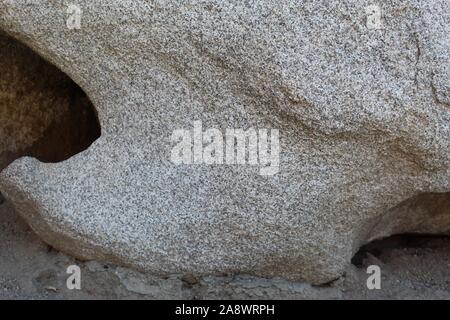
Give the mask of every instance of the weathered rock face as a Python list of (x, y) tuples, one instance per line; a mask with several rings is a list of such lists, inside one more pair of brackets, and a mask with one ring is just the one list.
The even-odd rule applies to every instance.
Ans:
[(0, 68), (1, 72), (0, 81), (0, 170), (20, 156), (28, 155), (36, 157), (40, 160), (48, 162), (61, 161), (87, 148), (91, 142), (99, 136), (100, 130), (95, 111), (89, 100), (79, 87), (68, 77), (55, 67), (46, 62), (30, 49), (0, 32)]
[[(450, 191), (450, 4), (447, 0), (394, 1), (381, 5), (381, 27), (366, 23), (369, 1), (257, 1), (249, 3), (240, 1), (122, 1), (78, 0), (82, 13), (80, 30), (66, 27), (68, 1), (0, 1), (0, 28), (34, 49), (74, 79), (90, 97), (97, 110), (103, 134), (88, 150), (60, 163), (45, 164), (28, 157), (16, 161), (1, 173), (0, 188), (35, 230), (48, 243), (84, 259), (103, 259), (158, 273), (185, 273), (202, 274), (235, 272), (288, 277), (321, 284), (339, 277), (355, 252), (363, 243), (392, 233), (409, 232), (450, 233), (447, 195), (435, 195)], [(192, 128), (194, 121), (201, 121), (204, 129), (249, 128), (279, 129), (281, 146), (279, 173), (260, 176), (259, 167), (246, 165), (175, 165), (171, 160), (173, 131)], [(429, 202), (436, 196), (442, 204), (431, 210), (417, 209), (406, 215), (404, 208), (419, 201), (419, 193)]]

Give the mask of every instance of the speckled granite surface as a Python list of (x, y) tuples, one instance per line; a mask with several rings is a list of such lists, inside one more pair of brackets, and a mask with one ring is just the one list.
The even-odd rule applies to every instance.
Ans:
[[(173, 273), (216, 274), (235, 272), (264, 276), (278, 276), (315, 283), (325, 283), (340, 277), (357, 249), (368, 240), (394, 233), (423, 231), (423, 221), (429, 221), (426, 209), (400, 218), (383, 219), (392, 207), (420, 193), (450, 192), (450, 117), (449, 96), (450, 4), (446, 0), (380, 2), (382, 28), (368, 29), (366, 8), (370, 1), (195, 1), (76, 1), (82, 10), (81, 30), (69, 30), (66, 25), (68, 1), (1, 1), (0, 6), (0, 28), (26, 44), (65, 72), (87, 93), (98, 112), (103, 134), (89, 149), (61, 163), (45, 164), (30, 158), (19, 159), (0, 174), (0, 189), (39, 235), (50, 244), (76, 256), (110, 261), (161, 274)], [(270, 128), (279, 130), (281, 139), (280, 170), (275, 176), (260, 176), (256, 167), (241, 165), (175, 165), (169, 160), (173, 143), (170, 139), (173, 130), (192, 128), (194, 120), (202, 121), (204, 128)], [(431, 212), (440, 222), (427, 225), (426, 232), (448, 234), (450, 221), (444, 209)]]

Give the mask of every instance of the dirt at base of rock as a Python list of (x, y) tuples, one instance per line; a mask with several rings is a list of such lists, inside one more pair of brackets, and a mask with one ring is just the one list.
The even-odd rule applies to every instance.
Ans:
[[(419, 240), (405, 240), (399, 237), (388, 240), (382, 244), (375, 244), (359, 255), (358, 267), (350, 264), (344, 277), (326, 286), (316, 287), (304, 283), (292, 282), (279, 278), (266, 279), (242, 275), (211, 276), (198, 279), (191, 275), (174, 275), (163, 277), (139, 273), (129, 269), (97, 262), (82, 262), (53, 249), (41, 241), (14, 211), (8, 203), (0, 204), (0, 299), (450, 299), (450, 238), (426, 238)], [(380, 265), (382, 271), (381, 290), (368, 290), (366, 284), (367, 278), (366, 267), (372, 264)], [(67, 267), (75, 264), (81, 268), (81, 290), (68, 290), (66, 284), (68, 276)]]

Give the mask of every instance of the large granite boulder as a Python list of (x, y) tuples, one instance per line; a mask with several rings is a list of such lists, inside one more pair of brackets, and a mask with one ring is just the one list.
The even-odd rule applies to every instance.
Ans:
[[(0, 1), (0, 29), (40, 54), (75, 81), (90, 98), (98, 113), (102, 135), (86, 150), (60, 163), (43, 163), (31, 157), (17, 159), (0, 174), (0, 189), (32, 227), (47, 243), (83, 259), (101, 259), (156, 273), (218, 274), (223, 273), (247, 273), (324, 283), (340, 277), (358, 247), (373, 239), (404, 232), (450, 233), (449, 195), (450, 179), (450, 3), (446, 0), (388, 1), (375, 8), (370, 1), (264, 1), (78, 0), (75, 9), (72, 1)], [(247, 158), (254, 164), (229, 164), (216, 147), (211, 165), (198, 141), (208, 134), (219, 138), (228, 129), (253, 129), (260, 136)], [(261, 153), (261, 141), (267, 140), (263, 132), (272, 133), (270, 162)], [(185, 154), (179, 159), (173, 155), (183, 141)], [(185, 152), (192, 141), (198, 143), (191, 154)], [(220, 140), (216, 146), (235, 146)], [(279, 132), (279, 158), (275, 132)], [(259, 153), (259, 158), (252, 158), (252, 151)]]

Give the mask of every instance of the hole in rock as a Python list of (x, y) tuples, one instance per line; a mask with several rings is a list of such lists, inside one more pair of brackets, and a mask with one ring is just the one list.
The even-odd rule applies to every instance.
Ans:
[(43, 162), (58, 162), (63, 161), (88, 148), (102, 134), (96, 110), (83, 90), (63, 72), (42, 58), (29, 48), (1, 32), (0, 33), (0, 171), (18, 157), (27, 156), (34, 157)]
[(438, 253), (441, 251), (445, 251), (450, 252), (450, 237), (448, 236), (429, 235), (411, 234), (399, 234), (382, 239), (373, 241), (361, 247), (359, 251), (354, 255), (351, 261), (354, 266), (361, 267), (365, 265), (364, 261), (367, 259), (369, 254), (384, 262), (390, 259), (392, 255), (406, 254), (409, 255), (420, 255), (426, 252), (434, 252)]
[(450, 252), (450, 192), (445, 193), (424, 193), (411, 198), (404, 201), (384, 214), (372, 230), (371, 236), (378, 234), (392, 234), (394, 235), (383, 239), (375, 240), (361, 247), (357, 253), (352, 257), (352, 263), (357, 266), (362, 266), (369, 254), (380, 260), (392, 258), (391, 254), (399, 254), (402, 249), (405, 253), (426, 252), (433, 253), (446, 252)]

